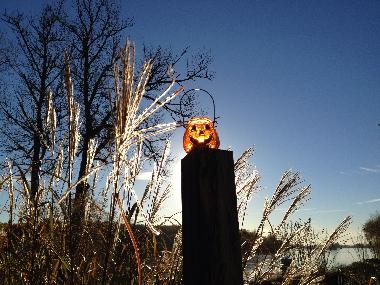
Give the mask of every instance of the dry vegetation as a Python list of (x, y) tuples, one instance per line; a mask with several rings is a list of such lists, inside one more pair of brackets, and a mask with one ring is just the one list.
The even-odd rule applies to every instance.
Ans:
[[(142, 150), (144, 140), (175, 129), (176, 123), (158, 124), (144, 129), (144, 122), (180, 93), (181, 89), (172, 91), (175, 81), (174, 75), (165, 91), (145, 108), (139, 107), (153, 64), (147, 60), (137, 78), (135, 72), (134, 46), (127, 43), (114, 67), (114, 91), (109, 99), (114, 109), (113, 125), (114, 137), (111, 146), (107, 148), (112, 162), (93, 161), (97, 142), (93, 139), (87, 152), (87, 167), (85, 175), (78, 180), (72, 173), (77, 167), (76, 156), (80, 139), (80, 109), (75, 100), (75, 89), (71, 80), (69, 58), (65, 58), (65, 82), (67, 98), (67, 129), (57, 130), (55, 104), (50, 90), (44, 127), (49, 130), (50, 137), (48, 146), (54, 167), (40, 174), (42, 182), (35, 196), (30, 195), (30, 174), (8, 160), (8, 170), (1, 175), (0, 186), (3, 196), (2, 215), (7, 217), (8, 223), (3, 225), (1, 234), (0, 269), (0, 283), (5, 284), (181, 284), (181, 227), (162, 228), (163, 223), (176, 224), (174, 220), (160, 216), (160, 211), (170, 192), (170, 187), (164, 174), (171, 143), (166, 143), (160, 160), (153, 163), (152, 176), (143, 191), (137, 192), (135, 185), (136, 179), (147, 162)], [(247, 284), (260, 284), (281, 274), (277, 282), (284, 284), (314, 284), (324, 278), (324, 252), (342, 236), (350, 222), (349, 216), (324, 240), (316, 239), (309, 222), (290, 225), (290, 217), (309, 197), (311, 189), (309, 185), (303, 185), (297, 172), (287, 171), (282, 176), (271, 198), (267, 199), (255, 234), (250, 234), (242, 245), (243, 253), (244, 279)], [(235, 166), (239, 218), (243, 226), (248, 203), (259, 188), (259, 174), (248, 162), (254, 151), (251, 147), (236, 161)], [(85, 199), (85, 208), (80, 224), (75, 219), (75, 205), (72, 195), (79, 184), (84, 184), (89, 194)], [(265, 239), (264, 231), (269, 231), (271, 236), (279, 243), (274, 253), (263, 258), (262, 250)], [(278, 225), (271, 223), (271, 214), (280, 206), (287, 205), (287, 209)], [(284, 268), (284, 259), (292, 260)]]
[[(345, 231), (349, 225), (351, 218), (347, 217), (335, 230), (332, 234), (323, 239), (315, 235), (309, 221), (293, 224), (289, 221), (293, 213), (301, 207), (309, 198), (311, 190), (310, 185), (303, 185), (298, 172), (286, 171), (282, 176), (271, 198), (266, 199), (261, 219), (254, 235), (242, 244), (244, 276), (247, 283), (260, 284), (270, 279), (280, 284), (293, 284), (296, 279), (297, 284), (315, 284), (323, 280), (326, 268), (325, 259), (325, 254), (328, 248), (339, 239), (343, 237)], [(249, 157), (253, 154), (253, 149), (249, 149), (235, 162), (235, 169), (238, 200), (238, 207), (241, 220), (244, 218), (246, 206), (252, 195), (259, 189), (257, 183), (259, 179), (258, 175), (249, 162)], [(261, 248), (268, 235), (278, 243), (274, 252), (263, 256)], [(275, 226), (271, 221), (271, 215), (280, 206), (287, 208), (279, 223)], [(270, 232), (265, 234), (265, 230)]]
[[(34, 198), (30, 193), (29, 174), (8, 161), (8, 173), (3, 174), (1, 182), (1, 191), (8, 196), (2, 212), (7, 215), (9, 222), (3, 229), (0, 270), (2, 283), (9, 284), (27, 283), (32, 284), (70, 283), (75, 284), (126, 282), (149, 283), (156, 279), (171, 279), (176, 276), (178, 254), (162, 251), (158, 255), (157, 244), (160, 232), (156, 226), (163, 222), (158, 211), (169, 194), (170, 188), (162, 179), (171, 144), (167, 142), (160, 160), (153, 167), (152, 178), (141, 195), (136, 194), (134, 184), (146, 159), (142, 153), (142, 144), (147, 138), (159, 135), (175, 128), (176, 124), (157, 124), (148, 128), (143, 128), (142, 123), (166, 103), (178, 95), (181, 90), (171, 91), (175, 82), (174, 77), (166, 90), (147, 107), (141, 111), (140, 104), (153, 63), (148, 61), (144, 64), (141, 72), (136, 81), (134, 50), (133, 44), (127, 43), (120, 56), (120, 61), (114, 65), (115, 88), (111, 103), (114, 107), (114, 138), (110, 163), (93, 162), (97, 142), (93, 139), (87, 152), (87, 165), (86, 174), (78, 180), (73, 176), (80, 137), (79, 105), (75, 102), (74, 89), (71, 78), (68, 56), (65, 57), (65, 82), (67, 97), (67, 129), (57, 142), (56, 117), (53, 96), (49, 95), (45, 128), (49, 129), (51, 134), (49, 149), (54, 160), (54, 167), (51, 172), (45, 172), (41, 178), (43, 182)], [(73, 222), (76, 205), (72, 197), (77, 185), (85, 183), (90, 193), (85, 199), (86, 207), (80, 224)], [(135, 230), (140, 222), (147, 226)], [(175, 238), (174, 249), (181, 239)], [(119, 64), (122, 66), (120, 79)]]

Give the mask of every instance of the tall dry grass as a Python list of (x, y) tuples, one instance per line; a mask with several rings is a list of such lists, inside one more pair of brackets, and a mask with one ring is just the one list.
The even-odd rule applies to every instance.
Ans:
[[(281, 177), (272, 196), (266, 199), (258, 226), (253, 237), (242, 245), (244, 275), (244, 279), (247, 284), (260, 284), (270, 279), (277, 284), (316, 284), (323, 280), (326, 267), (326, 255), (329, 247), (339, 240), (344, 241), (345, 233), (351, 221), (351, 217), (345, 218), (332, 233), (324, 237), (315, 234), (309, 220), (295, 223), (291, 219), (294, 213), (302, 207), (310, 198), (311, 186), (304, 184), (298, 172), (288, 170)], [(261, 189), (258, 184), (260, 178), (255, 168), (250, 164), (249, 159), (253, 154), (253, 148), (249, 148), (235, 163), (235, 170), (239, 218), (243, 224), (248, 203), (254, 194)], [(281, 243), (274, 253), (264, 256), (259, 250), (267, 236), (269, 236)], [(273, 213), (281, 207), (286, 209), (283, 213), (282, 217), (277, 224), (273, 223)], [(284, 263), (287, 259), (290, 263), (284, 267)]]
[[(152, 61), (146, 61), (139, 75), (136, 75), (134, 46), (128, 42), (120, 54), (120, 60), (114, 64), (114, 91), (110, 97), (110, 108), (114, 109), (113, 124), (114, 140), (109, 148), (111, 160), (107, 163), (94, 160), (97, 141), (93, 139), (88, 150), (86, 174), (79, 181), (73, 174), (78, 164), (77, 157), (81, 126), (79, 105), (75, 100), (75, 90), (71, 78), (69, 57), (65, 55), (64, 81), (66, 88), (67, 119), (65, 127), (57, 125), (53, 93), (47, 95), (45, 127), (49, 130), (49, 150), (54, 161), (52, 171), (40, 173), (42, 183), (35, 198), (30, 198), (29, 171), (23, 171), (9, 160), (7, 169), (0, 178), (0, 190), (5, 202), (1, 208), (1, 215), (9, 220), (2, 225), (0, 240), (0, 284), (181, 284), (182, 260), (180, 227), (176, 234), (172, 245), (167, 245), (160, 226), (169, 219), (161, 217), (160, 211), (170, 192), (170, 186), (165, 179), (164, 173), (170, 150), (170, 142), (166, 143), (159, 160), (153, 164), (151, 179), (142, 191), (136, 191), (136, 179), (147, 163), (143, 153), (143, 140), (171, 131), (176, 127), (176, 123), (160, 124), (145, 127), (144, 122), (177, 96), (183, 89), (171, 91), (175, 84), (174, 76), (166, 90), (144, 109), (141, 103), (152, 68)], [(297, 259), (294, 255), (304, 253), (304, 246), (311, 234), (311, 227), (305, 224), (291, 229), (287, 228), (292, 215), (308, 200), (311, 188), (302, 184), (298, 173), (287, 170), (281, 178), (272, 197), (266, 201), (255, 235), (242, 246), (243, 254), (244, 276), (247, 284), (258, 284), (273, 277), (281, 269), (280, 260), (289, 256), (293, 260), (283, 273), (282, 284), (292, 284), (293, 280), (299, 280), (299, 284), (314, 284), (324, 275), (320, 270), (326, 248), (340, 237), (349, 224), (350, 218), (345, 219), (329, 237), (315, 245), (308, 254)], [(247, 212), (247, 205), (255, 193), (260, 190), (258, 173), (249, 161), (254, 152), (251, 147), (235, 162), (235, 170), (239, 217), (242, 226)], [(73, 225), (73, 191), (80, 182), (87, 186), (89, 195), (85, 197), (84, 223), (79, 227)], [(258, 259), (258, 249), (264, 240), (267, 229), (282, 242), (275, 254), (263, 260)], [(271, 221), (271, 216), (276, 208), (287, 203), (288, 207), (280, 223), (275, 226)]]
[[(1, 191), (8, 195), (2, 212), (9, 220), (2, 227), (0, 263), (0, 283), (5, 284), (107, 284), (111, 283), (148, 284), (156, 279), (165, 280), (173, 279), (180, 264), (178, 255), (168, 260), (168, 254), (157, 254), (157, 244), (161, 244), (159, 224), (164, 220), (160, 217), (159, 210), (171, 190), (163, 175), (170, 149), (170, 142), (166, 143), (160, 161), (153, 165), (152, 177), (142, 193), (138, 193), (135, 186), (137, 177), (147, 162), (142, 153), (143, 140), (174, 130), (176, 123), (158, 124), (148, 127), (143, 127), (143, 123), (179, 94), (182, 88), (172, 92), (175, 82), (174, 75), (171, 82), (159, 97), (144, 109), (140, 106), (152, 68), (152, 62), (146, 60), (139, 75), (135, 72), (135, 50), (133, 44), (127, 42), (120, 55), (120, 61), (114, 64), (114, 92), (110, 97), (110, 107), (115, 110), (113, 120), (114, 137), (109, 155), (112, 159), (107, 163), (95, 161), (96, 140), (92, 139), (88, 153), (86, 175), (79, 180), (73, 175), (78, 164), (77, 157), (81, 126), (79, 105), (75, 100), (75, 90), (71, 78), (69, 56), (65, 54), (64, 80), (67, 98), (67, 127), (59, 130), (65, 134), (58, 136), (54, 97), (50, 90), (47, 97), (45, 126), (51, 135), (49, 149), (54, 160), (54, 167), (50, 173), (40, 173), (42, 184), (35, 198), (31, 199), (28, 173), (9, 162), (8, 173), (4, 173), (1, 179)], [(73, 191), (81, 182), (90, 190), (85, 200), (84, 223), (79, 227), (73, 227)], [(156, 273), (152, 274), (152, 268), (157, 268)], [(180, 242), (177, 237), (174, 247)]]

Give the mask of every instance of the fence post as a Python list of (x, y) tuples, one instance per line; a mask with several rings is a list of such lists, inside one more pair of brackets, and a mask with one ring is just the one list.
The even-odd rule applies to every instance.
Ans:
[(234, 173), (233, 153), (230, 151), (210, 149), (198, 149), (189, 153), (181, 162), (182, 221), (183, 233), (183, 285), (190, 285), (239, 285), (243, 284), (241, 252)]

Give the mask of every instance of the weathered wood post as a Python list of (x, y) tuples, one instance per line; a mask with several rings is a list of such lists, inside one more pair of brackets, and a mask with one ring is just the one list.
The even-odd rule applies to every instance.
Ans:
[(203, 148), (190, 152), (181, 162), (182, 221), (183, 233), (183, 285), (199, 285), (203, 284), (212, 285), (243, 285), (242, 270), (241, 249), (238, 225), (238, 220), (234, 173), (233, 153), (229, 151)]

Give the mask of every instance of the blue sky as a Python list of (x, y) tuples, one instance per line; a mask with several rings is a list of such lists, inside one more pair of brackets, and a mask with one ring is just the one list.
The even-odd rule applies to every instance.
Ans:
[[(161, 45), (178, 51), (189, 45), (193, 51), (210, 50), (214, 60), (212, 68), (215, 72), (215, 79), (210, 82), (200, 82), (186, 86), (206, 89), (214, 95), (219, 120), (218, 129), (222, 148), (231, 147), (236, 157), (245, 149), (254, 144), (256, 149), (253, 161), (262, 177), (261, 183), (263, 190), (251, 203), (246, 227), (254, 228), (262, 208), (263, 198), (271, 194), (283, 171), (290, 168), (300, 171), (306, 183), (310, 183), (313, 189), (312, 198), (298, 215), (303, 218), (311, 217), (314, 225), (318, 228), (326, 227), (330, 229), (347, 215), (352, 215), (354, 220), (351, 230), (356, 231), (366, 219), (380, 209), (380, 98), (380, 1), (173, 1), (123, 1), (122, 12), (126, 17), (133, 17), (135, 25), (124, 35), (135, 42), (138, 49), (144, 44)], [(8, 4), (2, 3), (3, 8), (33, 10), (37, 1), (19, 1)], [(185, 155), (181, 147), (182, 130), (178, 130), (173, 139), (173, 148), (178, 160)], [(178, 208), (179, 190), (176, 185), (171, 203), (174, 209)], [(177, 160), (175, 173), (179, 173)], [(178, 179), (172, 181), (178, 186)]]
[[(357, 230), (368, 217), (380, 209), (380, 171), (380, 61), (380, 1), (158, 1), (137, 1), (125, 5), (126, 14), (134, 16), (135, 26), (130, 32), (130, 36), (137, 44), (146, 43), (159, 44), (177, 49), (190, 45), (193, 50), (209, 49), (214, 57), (215, 79), (211, 82), (200, 82), (194, 86), (207, 89), (216, 99), (217, 115), (221, 117), (218, 126), (222, 149), (231, 146), (236, 156), (253, 143), (256, 149), (253, 161), (262, 177), (263, 191), (252, 201), (246, 226), (253, 229), (261, 211), (263, 198), (271, 194), (282, 172), (289, 168), (300, 171), (306, 183), (312, 184), (313, 189), (312, 198), (298, 215), (303, 218), (311, 217), (314, 226), (331, 228), (347, 215), (353, 215), (352, 231)], [(181, 130), (172, 143), (180, 158), (184, 156), (181, 146)]]

